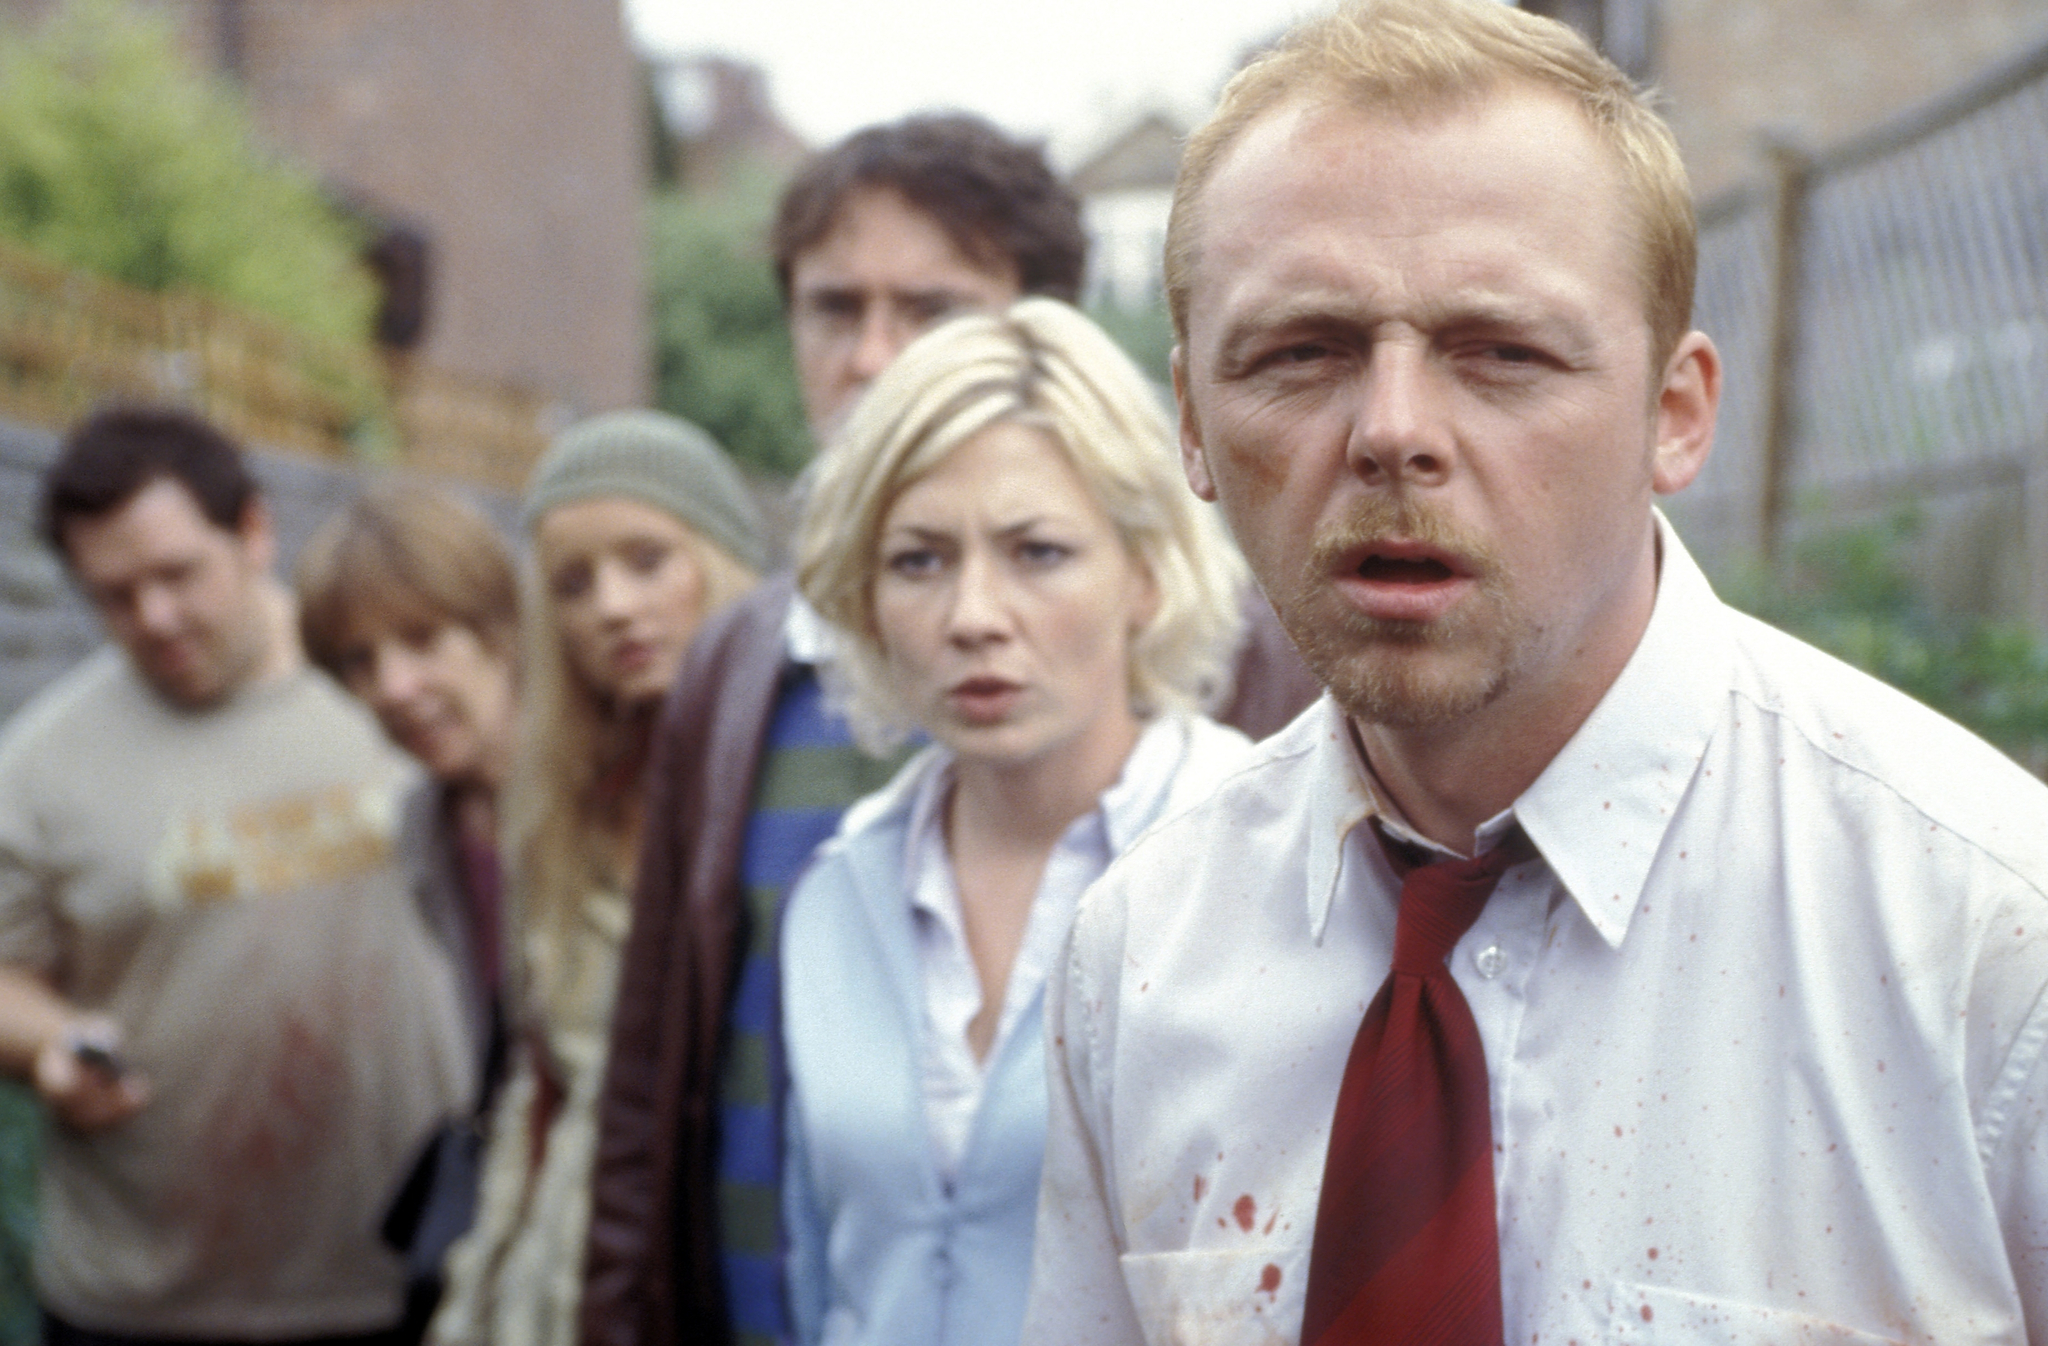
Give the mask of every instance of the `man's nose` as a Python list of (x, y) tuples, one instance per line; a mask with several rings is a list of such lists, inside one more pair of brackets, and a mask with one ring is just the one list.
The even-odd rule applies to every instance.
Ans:
[(1447, 479), (1454, 451), (1439, 373), (1427, 349), (1404, 343), (1387, 343), (1375, 348), (1363, 372), (1347, 452), (1353, 470), (1371, 484), (1434, 485)]
[(849, 372), (854, 379), (864, 384), (879, 376), (914, 335), (914, 329), (904, 323), (886, 302), (876, 301), (866, 306), (849, 361)]
[(138, 627), (149, 636), (161, 637), (176, 634), (181, 624), (179, 604), (168, 586), (146, 582), (137, 588), (134, 599), (134, 619)]

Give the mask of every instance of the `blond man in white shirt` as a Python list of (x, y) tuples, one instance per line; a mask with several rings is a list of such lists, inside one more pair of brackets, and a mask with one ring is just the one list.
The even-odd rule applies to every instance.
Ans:
[(1561, 26), (1482, 0), (1368, 0), (1306, 25), (1234, 83), (1185, 154), (1167, 249), (1185, 466), (1195, 491), (1220, 503), (1266, 592), (1329, 693), (1210, 800), (1141, 841), (1083, 900), (1068, 958), (1048, 992), (1051, 1117), (1027, 1343), (1298, 1341), (1339, 1088), (1367, 1006), (1388, 976), (1402, 887), (1381, 836), (1423, 855), (1475, 856), (1514, 836), (1529, 842), (1447, 960), (1485, 1050), (1501, 1341), (2020, 1341), (2048, 1339), (2048, 1163), (2038, 1142), (2048, 1094), (2048, 791), (1985, 745), (1892, 691), (1722, 606), (1652, 502), (1690, 483), (1708, 455), (1721, 378), (1714, 346), (1689, 326), (1694, 244), (1690, 201), (1670, 135), (1616, 71)]

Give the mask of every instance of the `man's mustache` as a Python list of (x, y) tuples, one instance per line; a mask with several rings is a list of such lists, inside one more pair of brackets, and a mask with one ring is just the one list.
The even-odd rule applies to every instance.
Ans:
[(1429, 548), (1457, 558), (1462, 571), (1481, 581), (1495, 576), (1501, 569), (1500, 557), (1490, 541), (1454, 523), (1436, 509), (1407, 496), (1377, 495), (1367, 498), (1343, 518), (1321, 527), (1313, 540), (1308, 563), (1311, 577), (1325, 576), (1349, 558), (1375, 544), (1396, 540)]

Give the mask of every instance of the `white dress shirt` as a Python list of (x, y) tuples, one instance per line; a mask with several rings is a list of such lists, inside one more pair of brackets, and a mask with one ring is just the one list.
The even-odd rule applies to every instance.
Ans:
[[(974, 1055), (967, 1030), (986, 1002), (966, 936), (965, 920), (943, 823), (955, 776), (951, 758), (941, 752), (919, 778), (912, 801), (904, 864), (925, 1000), (923, 1080), (926, 1115), (940, 1177), (950, 1183), (965, 1152), (986, 1083), (987, 1063)], [(1072, 821), (1048, 856), (1009, 976), (988, 1059), (994, 1059), (1033, 1005), (1064, 945), (1080, 895), (1157, 815), (1160, 803), (1188, 755), (1190, 736), (1186, 721), (1164, 716), (1145, 726), (1116, 782), (1100, 796), (1097, 807)]]
[[(1663, 560), (1654, 617), (1629, 663), (1588, 721), (1491, 831), (1519, 822), (1541, 854), (1510, 871), (1449, 961), (1484, 1040), (1489, 1069), (1506, 1342), (2048, 1342), (2048, 1066), (2048, 790), (1995, 751), (1898, 693), (1720, 604), (1670, 529), (1659, 522)], [(1087, 894), (1046, 1008), (1051, 1112), (1027, 1344), (1296, 1342), (1330, 1121), (1351, 1039), (1390, 965), (1399, 884), (1371, 836), (1372, 798), (1342, 715), (1325, 699), (1277, 736), (1210, 800), (1148, 835)]]
[(786, 655), (791, 662), (821, 667), (829, 666), (836, 660), (840, 635), (799, 592), (792, 597), (783, 622), (782, 635)]

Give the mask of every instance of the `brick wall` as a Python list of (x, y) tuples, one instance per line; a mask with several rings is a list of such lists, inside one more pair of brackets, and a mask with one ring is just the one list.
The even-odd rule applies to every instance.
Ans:
[[(647, 153), (639, 80), (617, 0), (145, 0), (177, 15), (194, 58), (212, 66), (235, 63), (263, 132), (335, 187), (359, 194), (389, 214), (424, 226), (433, 247), (434, 282), (423, 360), (452, 370), (532, 385), (576, 415), (641, 403), (649, 396), (641, 232)], [(0, 0), (0, 12), (39, 13), (55, 0)]]
[(247, 84), (260, 121), (281, 143), (390, 210), (425, 222), (434, 248), (435, 279), (424, 359), (449, 368), (519, 380), (563, 399), (577, 415), (642, 402), (648, 394), (641, 239), (645, 154), (637, 72), (624, 35), (618, 0), (243, 0)]

